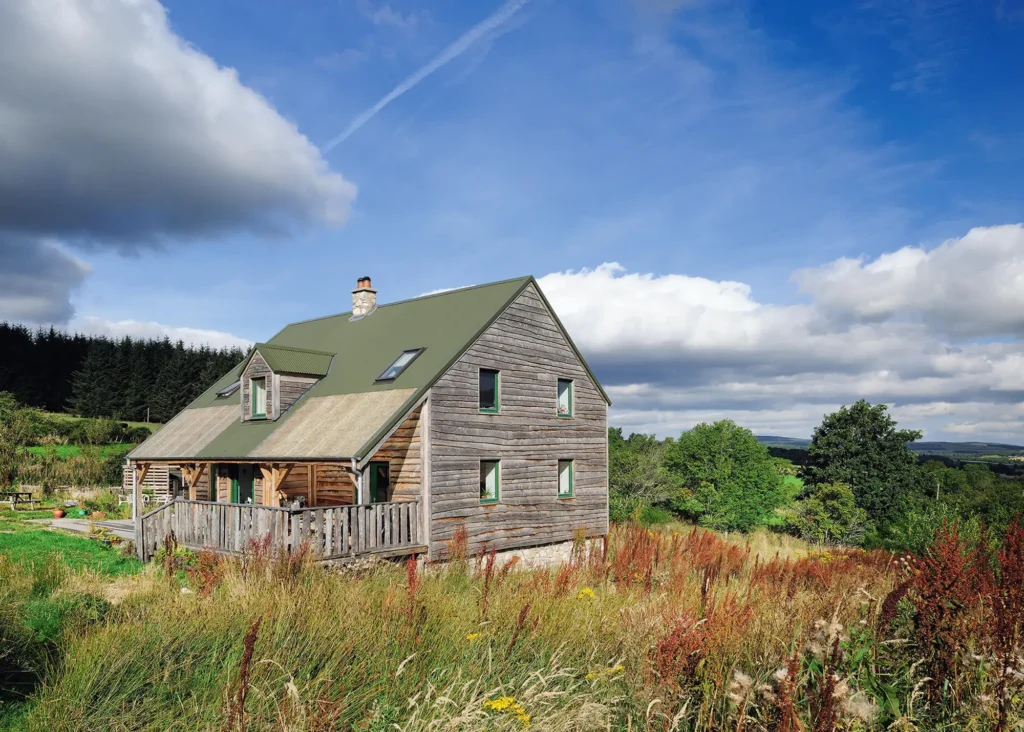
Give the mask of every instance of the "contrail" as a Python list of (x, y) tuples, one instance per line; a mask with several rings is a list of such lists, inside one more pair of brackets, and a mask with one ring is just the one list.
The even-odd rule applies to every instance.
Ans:
[(478, 41), (507, 22), (526, 4), (529, 0), (508, 0), (498, 10), (457, 39), (432, 60), (404, 80), (390, 92), (369, 108), (356, 117), (344, 131), (330, 140), (321, 150), (326, 154), (353, 134), (390, 103), (416, 86), (428, 76), (461, 55)]

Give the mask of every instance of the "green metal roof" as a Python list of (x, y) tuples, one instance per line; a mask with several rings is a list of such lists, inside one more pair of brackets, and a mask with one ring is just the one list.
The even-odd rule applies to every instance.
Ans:
[[(402, 417), (527, 286), (536, 283), (533, 277), (524, 277), (471, 287), (380, 305), (364, 318), (352, 320), (350, 312), (290, 324), (267, 342), (255, 346), (274, 370), (308, 373), (318, 372), (299, 370), (320, 367), (325, 375), (277, 421), (234, 422), (205, 446), (196, 457), (206, 459), (248, 456), (281, 424), (301, 413), (301, 402), (318, 397), (392, 390), (414, 390), (389, 422), (372, 436), (357, 455), (336, 457), (361, 457)], [(239, 378), (250, 355), (193, 402), (187, 410), (234, 404), (238, 401), (237, 393), (221, 398), (216, 393)], [(395, 380), (377, 383), (376, 379), (403, 351), (416, 348), (425, 349)], [(607, 402), (607, 396), (574, 345), (571, 345)]]
[(265, 343), (256, 343), (247, 358), (242, 365), (242, 371), (254, 353), (259, 352), (271, 369), (278, 373), (289, 373), (322, 377), (328, 373), (334, 353), (318, 350), (294, 348)]

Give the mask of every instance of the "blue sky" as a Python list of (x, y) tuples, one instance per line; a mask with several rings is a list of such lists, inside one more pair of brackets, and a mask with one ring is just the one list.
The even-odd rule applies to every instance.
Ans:
[[(384, 301), (532, 272), (541, 280), (617, 402), (612, 421), (668, 435), (703, 419), (730, 417), (761, 432), (806, 435), (824, 412), (861, 396), (890, 403), (898, 417), (935, 438), (1024, 440), (1024, 383), (1011, 379), (1024, 322), (1024, 296), (1012, 277), (1024, 276), (1024, 233), (1010, 226), (1024, 220), (1024, 42), (1024, 5), (1007, 1), (791, 3), (648, 0), (479, 3), (348, 0), (329, 2), (165, 2), (166, 17), (153, 0), (102, 13), (86, 0), (75, 0), (74, 24), (8, 8), (7, 27), (40, 48), (67, 52), (75, 62), (53, 70), (27, 53), (7, 58), (15, 80), (0, 83), (0, 102), (31, 120), (51, 120), (45, 85), (70, 89), (84, 66), (97, 93), (59, 95), (70, 131), (48, 122), (29, 126), (43, 162), (60, 150), (59, 164), (20, 160), (38, 190), (14, 178), (0, 186), (37, 207), (69, 212), (65, 221), (0, 211), (10, 261), (40, 260), (44, 237), (63, 269), (18, 280), (57, 301), (0, 296), (0, 317), (116, 333), (202, 329), (213, 342), (265, 339), (289, 321), (348, 309), (355, 276), (370, 273)], [(91, 183), (82, 190), (35, 169), (75, 170), (78, 155)], [(951, 292), (945, 262), (972, 285), (956, 294), (956, 313), (936, 291)], [(896, 296), (896, 306), (874, 310), (843, 296), (855, 283), (866, 299)], [(78, 21), (95, 32), (96, 46), (69, 41)], [(106, 181), (118, 182), (120, 196), (101, 196)], [(608, 310), (610, 300), (630, 303), (628, 313)]]

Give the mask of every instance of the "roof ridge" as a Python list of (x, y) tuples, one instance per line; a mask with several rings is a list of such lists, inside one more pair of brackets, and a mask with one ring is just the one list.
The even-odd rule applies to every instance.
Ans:
[(254, 350), (258, 350), (261, 346), (263, 347), (281, 350), (285, 350), (302, 353), (307, 353), (328, 356), (333, 356), (338, 355), (334, 352), (326, 351), (315, 349), (309, 349), (290, 346), (279, 345), (268, 342), (259, 342), (254, 344)]
[[(415, 301), (445, 296), (460, 292), (507, 284), (513, 282), (534, 279), (531, 274), (497, 281), (448, 289), (438, 292), (425, 294), (397, 301), (377, 305), (376, 309), (380, 309), (409, 303)], [(274, 337), (284, 331), (287, 327), (332, 318), (351, 315), (352, 310), (295, 321), (285, 325)], [(266, 345), (274, 345), (269, 343)]]

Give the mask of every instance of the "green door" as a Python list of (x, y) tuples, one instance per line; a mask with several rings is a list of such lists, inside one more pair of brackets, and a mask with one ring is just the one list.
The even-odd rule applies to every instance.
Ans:
[(389, 501), (390, 491), (390, 466), (388, 462), (370, 462), (369, 468), (370, 503), (383, 503)]

